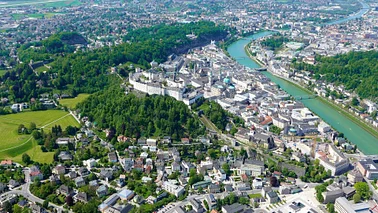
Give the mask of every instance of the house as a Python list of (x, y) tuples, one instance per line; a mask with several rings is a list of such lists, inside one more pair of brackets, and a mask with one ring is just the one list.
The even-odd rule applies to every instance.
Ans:
[(209, 180), (203, 180), (205, 181), (201, 181), (196, 183), (192, 185), (192, 189), (197, 190), (200, 188), (205, 188), (209, 186), (212, 182)]
[(263, 183), (261, 179), (257, 178), (256, 178), (252, 181), (252, 185), (253, 189), (262, 189)]
[(182, 138), (181, 141), (182, 144), (190, 144), (190, 139), (188, 138)]
[(89, 199), (88, 200), (88, 195), (84, 192), (81, 192), (77, 193), (74, 197), (75, 202), (78, 202), (87, 203)]
[(166, 182), (163, 182), (162, 188), (168, 192), (176, 196), (177, 197), (178, 197), (183, 194), (185, 193), (185, 188), (181, 186), (175, 185), (169, 182), (165, 181)]
[(58, 195), (61, 194), (67, 196), (72, 194), (73, 192), (73, 191), (70, 187), (65, 185), (61, 185), (56, 191), (56, 192)]
[(13, 165), (13, 164), (12, 160), (2, 160), (0, 164), (2, 167), (9, 167)]
[(80, 187), (85, 185), (86, 184), (84, 178), (80, 176), (81, 177), (77, 177), (75, 180), (75, 183), (76, 187)]
[(221, 189), (219, 184), (210, 184), (208, 187), (209, 194), (210, 193), (220, 193), (220, 191)]
[(108, 153), (109, 162), (115, 163), (118, 162), (117, 156), (115, 152), (110, 152), (112, 153)]
[(84, 161), (83, 160), (83, 165), (90, 169), (96, 166), (97, 162), (95, 159), (92, 158)]
[(266, 149), (271, 149), (275, 146), (273, 137), (270, 135), (265, 134), (261, 133), (255, 133), (252, 140), (259, 145), (265, 148)]
[(17, 205), (22, 208), (26, 207), (28, 205), (28, 201), (26, 200), (22, 200), (18, 202)]
[(100, 178), (104, 180), (109, 181), (113, 179), (113, 173), (111, 169), (102, 169), (100, 173)]
[(291, 194), (291, 188), (292, 187), (288, 186), (281, 185), (279, 188), (279, 193), (282, 195)]
[(371, 180), (378, 178), (378, 163), (375, 162), (377, 161), (369, 158), (367, 159), (365, 159), (358, 162), (356, 167), (360, 172), (360, 173), (368, 179)]
[(181, 167), (179, 163), (175, 162), (173, 162), (171, 166), (173, 172), (178, 171), (182, 170), (181, 169)]
[(11, 189), (15, 188), (21, 185), (20, 184), (20, 183), (16, 181), (13, 179), (11, 179), (8, 184), (8, 187)]
[(156, 147), (157, 145), (157, 140), (156, 139), (152, 139), (150, 138), (146, 140), (147, 146), (152, 146)]
[(137, 140), (137, 144), (140, 146), (146, 145), (147, 143), (145, 138), (140, 138)]
[(119, 196), (121, 200), (131, 200), (134, 196), (135, 195), (133, 191), (127, 189), (123, 189), (122, 191), (118, 193), (118, 197)]
[(161, 141), (161, 142), (166, 144), (170, 144), (171, 142), (172, 141), (170, 136), (164, 136), (162, 140)]
[(36, 204), (32, 204), (31, 207), (32, 213), (43, 213), (47, 212), (45, 209), (40, 206)]
[(98, 185), (99, 185), (97, 180), (93, 180), (89, 182), (89, 186), (93, 188), (98, 187)]
[(265, 197), (266, 197), (268, 192), (272, 191), (272, 188), (270, 187), (263, 187), (261, 193), (262, 196)]
[(267, 197), (267, 201), (271, 204), (279, 202), (279, 198), (276, 192), (274, 191), (269, 191), (266, 196)]
[(336, 190), (324, 192), (322, 194), (324, 199), (323, 203), (325, 204), (330, 203), (334, 203), (337, 198), (345, 196), (344, 195), (344, 191), (341, 189), (336, 189)]
[(245, 174), (248, 176), (255, 176), (253, 177), (259, 176), (261, 175), (264, 169), (264, 162), (262, 161), (246, 159), (242, 165), (240, 167), (240, 174)]
[(61, 151), (58, 156), (58, 158), (62, 160), (62, 161), (66, 161), (74, 159), (73, 158), (73, 156), (71, 155), (72, 154), (66, 151)]
[(34, 166), (30, 167), (30, 179), (31, 181), (35, 181), (38, 177), (39, 180), (43, 180), (43, 175), (37, 166)]
[(90, 174), (89, 170), (85, 167), (80, 167), (78, 171), (78, 174), (84, 177)]
[(247, 206), (236, 203), (235, 203), (231, 205), (226, 205), (222, 207), (222, 213), (241, 213), (246, 212), (244, 211), (248, 208)]
[(72, 171), (68, 173), (67, 176), (68, 178), (73, 179), (77, 177), (77, 173), (74, 171)]
[(97, 196), (100, 197), (106, 196), (108, 192), (108, 187), (105, 185), (101, 185), (96, 191)]
[(204, 209), (202, 205), (202, 204), (195, 199), (191, 199), (189, 202), (189, 205), (191, 205), (193, 210), (198, 213), (202, 213), (206, 211)]
[(56, 144), (60, 146), (63, 145), (67, 145), (72, 142), (72, 139), (68, 138), (57, 138), (56, 140)]
[(52, 173), (58, 175), (60, 175), (65, 174), (66, 170), (66, 169), (65, 167), (61, 165), (57, 165), (57, 166), (53, 168)]

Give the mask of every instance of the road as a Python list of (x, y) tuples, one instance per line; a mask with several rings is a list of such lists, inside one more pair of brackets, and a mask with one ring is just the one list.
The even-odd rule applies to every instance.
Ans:
[[(28, 168), (24, 168), (25, 178), (26, 183), (10, 191), (3, 193), (2, 196), (10, 195), (13, 194), (25, 197), (25, 198), (34, 203), (36, 203), (43, 204), (44, 200), (40, 198), (33, 195), (30, 191), (30, 183), (31, 185), (30, 176), (30, 169)], [(68, 210), (63, 208), (63, 207), (50, 202), (49, 203), (49, 207), (53, 207), (54, 208), (60, 213)], [(74, 212), (70, 211), (68, 212), (72, 213)]]
[(368, 184), (370, 189), (373, 193), (373, 196), (372, 196), (375, 201), (378, 201), (378, 194), (376, 189), (375, 189), (371, 183), (371, 180), (370, 180), (365, 177), (364, 178), (364, 179), (367, 183)]

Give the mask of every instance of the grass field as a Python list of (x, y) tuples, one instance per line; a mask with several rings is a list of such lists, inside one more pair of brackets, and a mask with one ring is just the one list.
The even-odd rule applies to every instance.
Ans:
[(14, 7), (18, 6), (35, 5), (42, 8), (47, 7), (62, 7), (77, 6), (81, 4), (82, 3), (78, 0), (16, 0), (12, 1), (0, 1), (0, 8), (3, 7)]
[(41, 163), (45, 163), (49, 164), (53, 162), (53, 160), (54, 152), (42, 152), (41, 147), (40, 145), (36, 145), (38, 144), (34, 141), (30, 141), (30, 149), (27, 150), (22, 153), (14, 157), (12, 157), (8, 158), (16, 162), (22, 162), (22, 155), (25, 153), (29, 155), (33, 161), (35, 161)]
[(38, 19), (45, 18), (45, 19), (50, 18), (60, 13), (34, 13), (32, 14), (12, 14), (13, 19), (18, 20), (25, 18), (34, 18)]
[(46, 71), (50, 70), (45, 66), (42, 66), (35, 69), (35, 71), (39, 73), (41, 73), (45, 71)]
[[(38, 128), (43, 128), (47, 131), (54, 125), (61, 125), (62, 129), (64, 129), (69, 125), (79, 126), (74, 118), (68, 113), (60, 110), (48, 110), (46, 111), (42, 111), (26, 112), (1, 116), (0, 117), (0, 132), (2, 140), (0, 140), (0, 159), (10, 158), (14, 158), (21, 155), (25, 152), (30, 152), (37, 153), (40, 151), (40, 147), (37, 146), (32, 139), (31, 135), (20, 135), (17, 133), (17, 129), (20, 124), (24, 124), (27, 128), (31, 122), (35, 122)], [(41, 155), (37, 154), (35, 155), (35, 159), (41, 158), (42, 159), (48, 154), (42, 153)]]
[(83, 101), (91, 95), (89, 94), (79, 94), (77, 97), (73, 98), (68, 98), (59, 100), (59, 103), (63, 106), (65, 106), (72, 109), (76, 107), (77, 104)]
[(8, 70), (0, 70), (0, 76), (3, 76), (7, 71)]

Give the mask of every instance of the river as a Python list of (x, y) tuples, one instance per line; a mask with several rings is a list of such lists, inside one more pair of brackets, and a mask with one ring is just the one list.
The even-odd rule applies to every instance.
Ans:
[[(352, 120), (342, 114), (337, 110), (327, 104), (316, 99), (308, 99), (306, 100), (302, 100), (302, 103), (338, 131), (344, 133), (345, 137), (353, 143), (357, 145), (358, 149), (366, 155), (373, 155), (378, 154), (378, 139), (352, 121)], [(246, 67), (255, 68), (261, 67), (257, 63), (250, 59), (243, 49), (249, 43), (251, 39), (257, 39), (268, 35), (272, 32), (262, 32), (246, 37), (248, 39), (240, 39), (229, 46), (227, 50), (231, 56), (238, 62)], [(310, 94), (307, 91), (273, 75), (268, 72), (262, 72), (268, 77), (288, 93), (293, 96), (301, 96)]]
[(368, 4), (360, 0), (358, 1), (362, 4), (362, 9), (356, 13), (350, 15), (350, 16), (337, 20), (331, 21), (327, 23), (323, 24), (323, 26), (326, 25), (333, 25), (343, 23), (351, 20), (356, 19), (361, 17), (369, 11), (370, 7)]

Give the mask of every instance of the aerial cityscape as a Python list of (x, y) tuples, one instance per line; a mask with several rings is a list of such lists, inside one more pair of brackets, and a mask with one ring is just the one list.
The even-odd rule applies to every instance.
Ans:
[(9, 213), (67, 212), (72, 213), (272, 213), (378, 213), (378, 2), (374, 0), (164, 0), (0, 0), (0, 212)]

